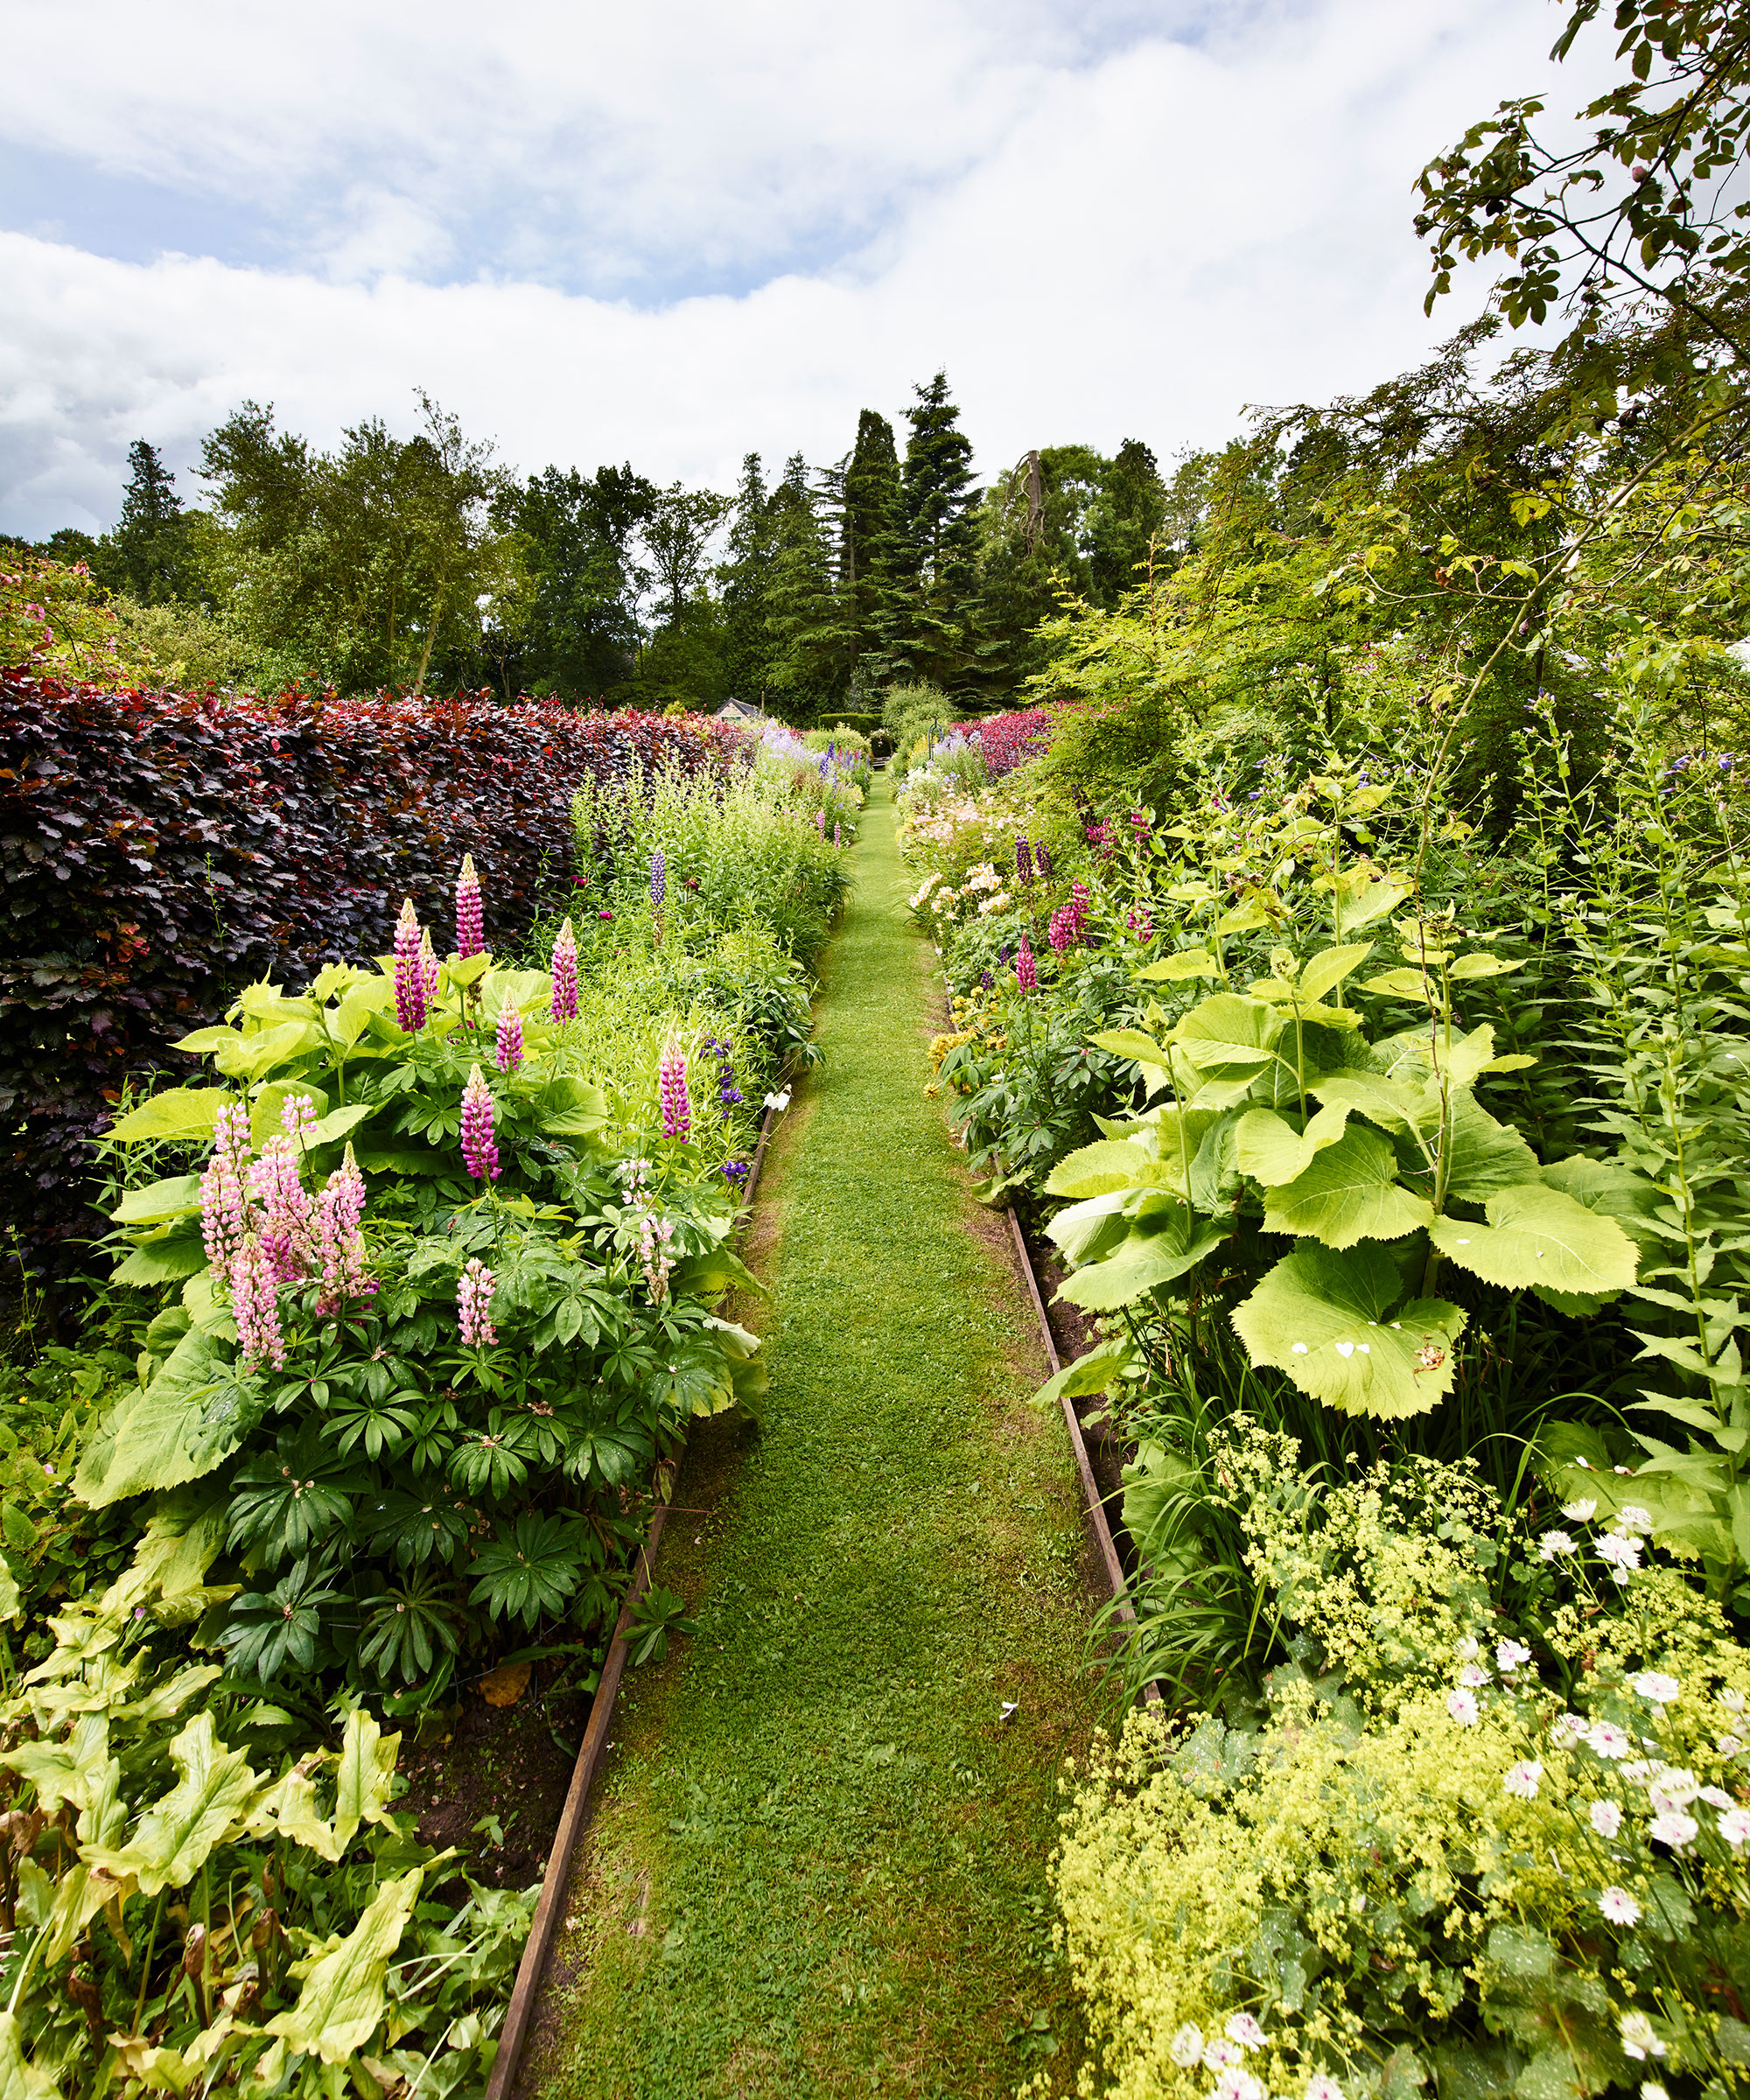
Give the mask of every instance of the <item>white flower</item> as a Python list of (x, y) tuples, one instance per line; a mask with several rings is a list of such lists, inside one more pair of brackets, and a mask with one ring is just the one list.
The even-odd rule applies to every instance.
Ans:
[(1592, 1470), (1590, 1460), (1582, 1456), (1577, 1456), (1573, 1462), (1580, 1469)]
[(1698, 1834), (1698, 1824), (1692, 1816), (1676, 1810), (1667, 1810), (1655, 1816), (1649, 1825), (1649, 1835), (1656, 1841), (1678, 1850), (1686, 1847)]
[(1491, 1681), (1488, 1672), (1473, 1662), (1463, 1667), (1459, 1673), (1460, 1684), (1474, 1689), (1478, 1689), (1488, 1686)]
[(1552, 1725), (1552, 1732), (1558, 1734), (1565, 1734), (1575, 1740), (1586, 1738), (1590, 1725), (1586, 1717), (1572, 1712), (1564, 1712)]
[(1587, 1730), (1586, 1739), (1597, 1755), (1609, 1759), (1624, 1759), (1630, 1747), (1629, 1737), (1620, 1728), (1606, 1722), (1593, 1723)]
[(1632, 1572), (1637, 1571), (1639, 1564), (1637, 1561), (1632, 1569), (1628, 1565), (1620, 1564), (1612, 1566), (1609, 1571), (1610, 1578), (1617, 1587), (1625, 1587), (1628, 1584)]
[(1303, 2100), (1345, 2100), (1339, 2082), (1326, 2074), (1318, 2073), (1309, 2078)]
[(1455, 1651), (1462, 1663), (1474, 1662), (1479, 1654), (1479, 1642), (1474, 1637), (1466, 1635), (1456, 1643)]
[(1589, 1522), (1596, 1514), (1598, 1504), (1595, 1499), (1582, 1499), (1562, 1505), (1562, 1515), (1572, 1522)]
[(1710, 1806), (1722, 1811), (1728, 1811), (1736, 1806), (1734, 1798), (1722, 1788), (1709, 1786), (1699, 1788), (1697, 1798)]
[(1726, 1687), (1717, 1694), (1718, 1703), (1728, 1711), (1734, 1712), (1743, 1712), (1746, 1704), (1744, 1693), (1732, 1687)]
[(1515, 1797), (1529, 1801), (1537, 1797), (1543, 1770), (1541, 1760), (1525, 1760), (1516, 1764), (1504, 1774), (1502, 1783), (1505, 1791)]
[(1667, 1674), (1656, 1671), (1640, 1673), (1630, 1680), (1632, 1689), (1643, 1698), (1661, 1705), (1673, 1703), (1679, 1698), (1681, 1688), (1679, 1680)]
[(1260, 2080), (1250, 2073), (1236, 2066), (1231, 2066), (1221, 2071), (1210, 2100), (1269, 2100), (1266, 2090)]
[(1641, 1906), (1628, 1892), (1619, 1886), (1612, 1886), (1601, 1891), (1598, 1900), (1600, 1911), (1606, 1919), (1612, 1923), (1633, 1927), (1642, 1915)]
[(1532, 1651), (1528, 1647), (1510, 1639), (1503, 1639), (1497, 1643), (1495, 1653), (1496, 1667), (1502, 1676), (1511, 1675), (1522, 1664), (1530, 1660)]
[(788, 1107), (790, 1100), (790, 1093), (788, 1088), (780, 1093), (768, 1093), (764, 1098), (763, 1105), (766, 1108), (775, 1110), (781, 1112)]
[(1618, 2024), (1622, 2046), (1626, 2054), (1635, 2060), (1645, 2060), (1649, 2054), (1661, 2058), (1667, 2054), (1666, 2044), (1659, 2039), (1646, 2014), (1636, 2012), (1624, 2014)]
[(1217, 2072), (1242, 2063), (1242, 2052), (1236, 2044), (1219, 2037), (1211, 2040), (1203, 2050), (1202, 2062), (1207, 2068)]
[(1200, 2028), (1194, 2024), (1186, 2022), (1172, 2035), (1168, 2052), (1173, 2063), (1180, 2068), (1192, 2068), (1200, 2061), (1203, 2048), (1203, 2037)]
[(1647, 1782), (1649, 1802), (1656, 1812), (1684, 1810), (1696, 1799), (1700, 1791), (1699, 1784), (1690, 1771), (1665, 1767)]
[(1251, 2014), (1242, 2012), (1230, 2017), (1225, 2024), (1226, 2037), (1244, 2049), (1256, 2048), (1265, 2045), (1267, 2038), (1262, 2026)]
[(1636, 1569), (1640, 1566), (1641, 1544), (1639, 1540), (1614, 1530), (1606, 1534), (1597, 1541), (1597, 1556), (1606, 1562), (1628, 1569)]
[(1640, 2100), (1670, 2100), (1668, 2090), (1662, 2083), (1655, 2081), (1642, 2081), (1640, 2089)]
[(1720, 1816), (1718, 1824), (1719, 1835), (1735, 1849), (1742, 1846), (1750, 1838), (1750, 1810), (1740, 1807), (1732, 1810)]
[(1654, 1521), (1649, 1512), (1642, 1507), (1630, 1504), (1622, 1506), (1618, 1512), (1615, 1522), (1625, 1531), (1649, 1534), (1654, 1530)]
[(1735, 1756), (1742, 1746), (1740, 1738), (1729, 1734), (1724, 1734), (1718, 1739), (1716, 1746), (1718, 1754), (1722, 1758), (1729, 1760)]
[(1607, 1840), (1614, 1840), (1619, 1833), (1622, 1818), (1622, 1810), (1620, 1803), (1609, 1799), (1599, 1799), (1591, 1803), (1589, 1819), (1595, 1832)]
[(1575, 1542), (1568, 1532), (1562, 1530), (1551, 1530), (1542, 1534), (1539, 1544), (1539, 1558), (1545, 1562), (1573, 1555), (1577, 1550)]
[(1467, 1689), (1454, 1690), (1450, 1695), (1446, 1704), (1449, 1716), (1462, 1726), (1468, 1726), (1474, 1724), (1478, 1717), (1478, 1707), (1474, 1694)]

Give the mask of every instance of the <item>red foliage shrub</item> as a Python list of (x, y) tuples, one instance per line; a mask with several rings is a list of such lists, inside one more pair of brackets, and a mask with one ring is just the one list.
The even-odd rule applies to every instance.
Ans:
[(1053, 719), (1047, 709), (1009, 711), (990, 717), (970, 726), (969, 732), (977, 737), (990, 778), (1000, 778), (1028, 759), (1043, 752), (1048, 746)]
[(241, 986), (268, 975), (297, 989), (326, 963), (388, 953), (402, 896), (410, 895), (441, 953), (453, 942), (453, 880), (463, 853), (472, 853), (485, 893), (488, 942), (507, 949), (570, 880), (572, 793), (583, 777), (624, 778), (635, 764), (694, 770), (726, 760), (724, 729), (704, 719), (475, 700), (330, 702), (293, 691), (273, 700), (226, 700), (58, 683), (0, 670), (0, 1231), (14, 1224), (32, 1258), (63, 1270), (92, 1230), (90, 1138), (106, 1126), (124, 1076), (187, 1065), (169, 1046), (186, 1032), (219, 1019)]

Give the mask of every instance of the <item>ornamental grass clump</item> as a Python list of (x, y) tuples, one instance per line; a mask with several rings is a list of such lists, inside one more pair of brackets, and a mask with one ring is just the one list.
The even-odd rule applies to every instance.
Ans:
[[(1320, 1497), (1285, 1486), (1255, 1434), (1236, 1440), (1229, 1478), (1295, 1662), (1275, 1672), (1256, 1725), (1203, 1716), (1176, 1730), (1155, 1714), (1136, 1714), (1073, 1781), (1054, 1876), (1063, 1910), (1062, 1940), (1087, 2005), (1096, 2062), (1078, 2090), (1126, 2099), (1443, 2094), (1592, 2095), (1677, 2075), (1684, 2092), (1724, 2096), (1750, 2087), (1750, 1658), (1718, 1609), (1670, 1566), (1634, 1567), (1620, 1586), (1604, 1540), (1626, 1534), (1620, 1520), (1571, 1553), (1543, 1559), (1464, 1468), (1418, 1467), (1402, 1491), (1386, 1469)], [(1486, 1578), (1509, 1562), (1520, 1570), (1522, 1616), (1509, 1618)]]

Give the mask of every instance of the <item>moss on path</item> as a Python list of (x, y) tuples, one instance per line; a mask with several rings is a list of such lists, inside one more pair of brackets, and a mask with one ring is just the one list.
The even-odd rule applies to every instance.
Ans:
[(1034, 1332), (1002, 1239), (976, 1206), (936, 1108), (926, 1098), (929, 952), (902, 916), (905, 876), (884, 783), (863, 824), (855, 895), (826, 962), (819, 1028), (827, 1061), (798, 1094), (770, 1163), (752, 1258), (774, 1295), (752, 1318), (767, 1334), (774, 1385), (760, 1431), (707, 1423), (691, 1443), (656, 1575), (685, 1594), (701, 1630), (659, 1669), (630, 1674), (600, 1803), (579, 1853), (541, 2035), (520, 2086), (562, 2100), (889, 2093), (958, 2100), (1008, 2093), (1041, 2065), (1067, 2075), (1075, 2054), (1067, 1984), (1050, 1963), (1051, 1907), (1044, 1879), (1062, 1756), (1085, 1745), (1098, 1696), (1081, 1668), (1093, 1606), (1072, 1464), (1060, 1421), (1026, 1405), (1040, 1373)]

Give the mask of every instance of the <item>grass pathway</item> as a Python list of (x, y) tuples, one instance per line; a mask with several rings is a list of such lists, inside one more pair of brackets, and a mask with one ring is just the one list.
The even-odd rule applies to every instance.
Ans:
[(774, 1384), (761, 1428), (701, 1424), (688, 1451), (656, 1575), (684, 1593), (701, 1629), (662, 1666), (629, 1675), (601, 1801), (579, 1854), (542, 2029), (520, 2090), (562, 2100), (885, 2093), (959, 2100), (1006, 2093), (1042, 2064), (1067, 2075), (1075, 2054), (1066, 1983), (1050, 1964), (1050, 1903), (1044, 1880), (1062, 1756), (1085, 1745), (1097, 1697), (1080, 1667), (1091, 1597), (1073, 1467), (1060, 1421), (1025, 1404), (1041, 1372), (1033, 1330), (1002, 1238), (974, 1202), (935, 1105), (926, 1098), (929, 952), (902, 915), (905, 878), (885, 781), (863, 823), (854, 897), (826, 961), (819, 1026), (827, 1061), (798, 1093), (769, 1160), (752, 1260), (774, 1295), (749, 1316), (767, 1335)]

